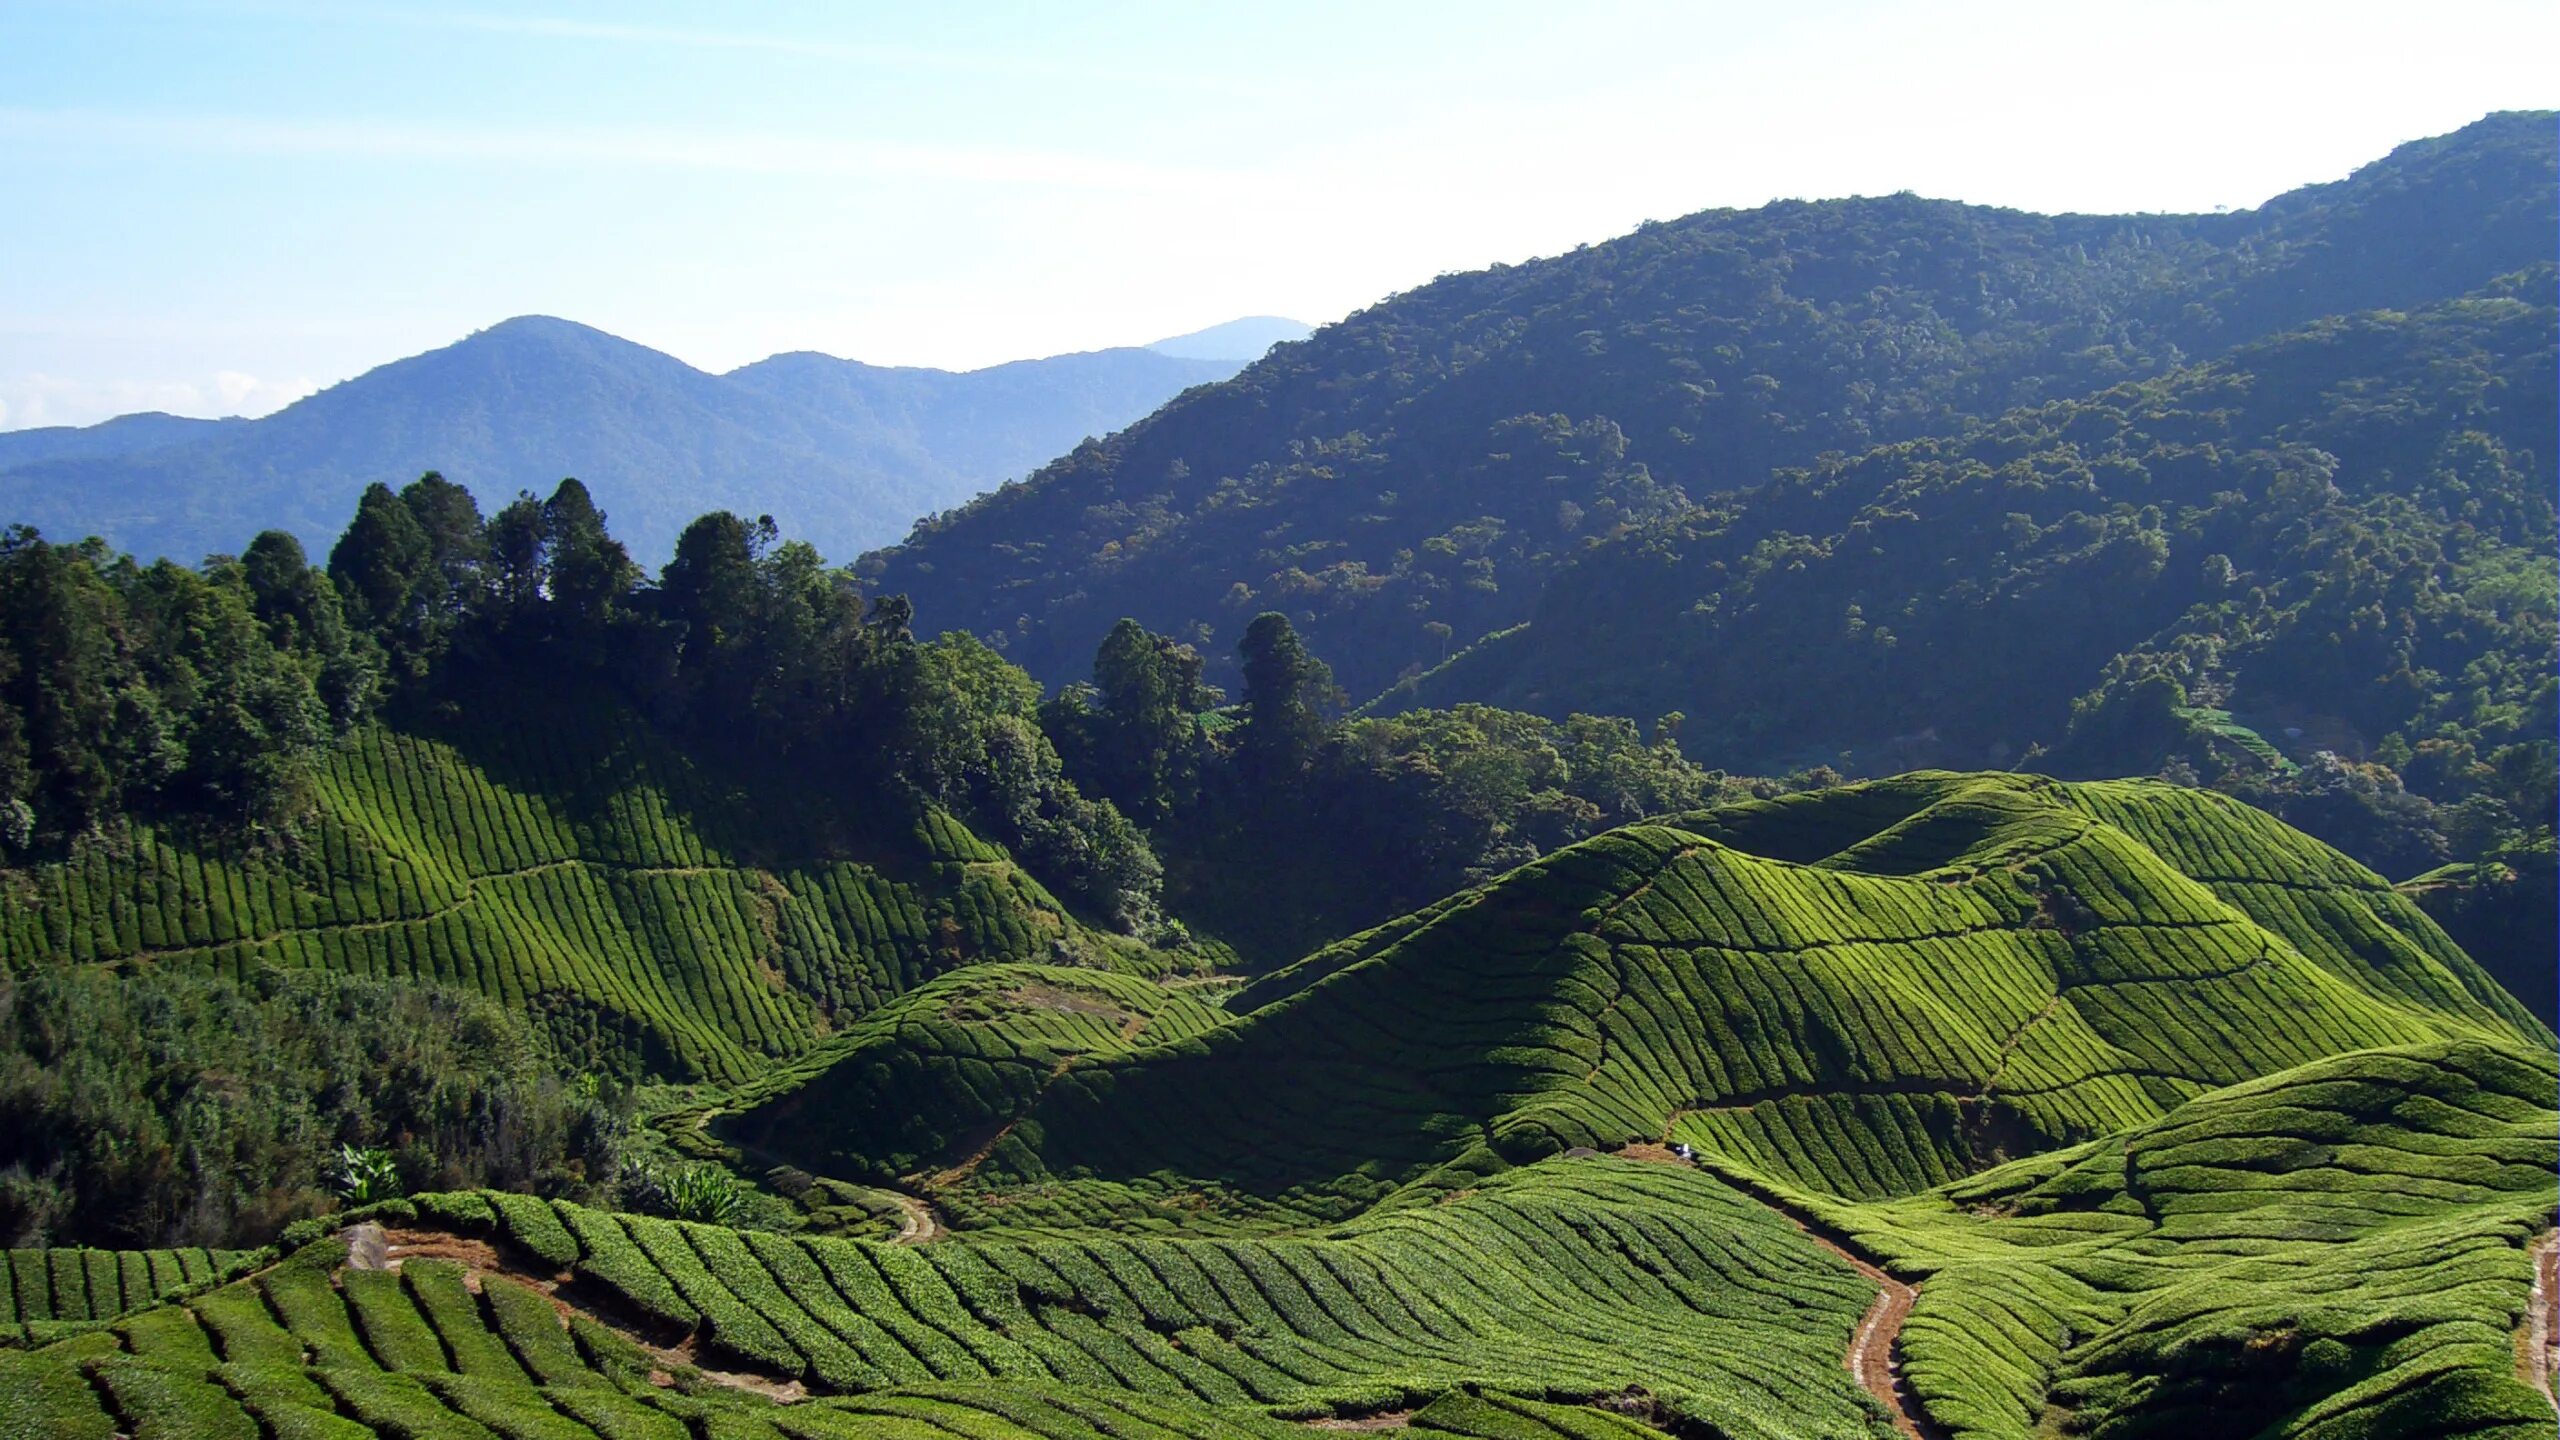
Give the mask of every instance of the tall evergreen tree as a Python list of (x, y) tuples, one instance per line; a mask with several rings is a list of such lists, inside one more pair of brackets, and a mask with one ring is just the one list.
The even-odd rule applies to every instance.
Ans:
[(1327, 712), (1340, 701), (1329, 667), (1306, 650), (1285, 614), (1264, 611), (1249, 624), (1238, 647), (1244, 683), (1245, 720), (1239, 742), (1239, 759), (1246, 782), (1264, 795), (1305, 770), (1323, 740)]

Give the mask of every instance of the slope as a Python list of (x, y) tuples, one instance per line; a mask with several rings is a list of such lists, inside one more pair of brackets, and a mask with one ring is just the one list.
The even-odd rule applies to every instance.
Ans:
[(974, 1165), (1069, 1064), (1093, 1056), (1122, 1054), (1203, 1033), (1227, 1021), (1225, 1012), (1151, 979), (1099, 970), (998, 963), (971, 965), (920, 986), (732, 1094), (726, 1104), (749, 1111), (745, 1119), (718, 1125), (719, 1136), (752, 1152), (789, 1153), (825, 1174), (888, 1181), (947, 1154), (960, 1166)]
[(628, 1076), (741, 1080), (941, 971), (975, 960), (1085, 956), (1099, 963), (1136, 963), (1137, 947), (1090, 932), (1002, 854), (941, 813), (836, 814), (787, 775), (718, 772), (693, 761), (630, 712), (602, 699), (517, 695), (498, 718), (395, 728), (371, 725), (327, 752), (314, 782), (314, 814), (297, 841), (280, 846), (254, 838), (216, 841), (137, 824), (80, 846), (70, 858), (10, 873), (0, 900), (0, 973), (61, 962), (195, 967), (242, 976), (261, 966), (306, 966), (459, 985), (531, 1014), (578, 1065)]
[(2099, 1142), (2007, 1165), (1926, 1195), (1882, 1206), (1813, 1201), (1814, 1208), (1920, 1289), (1903, 1334), (1904, 1374), (1930, 1412), (1961, 1440), (2020, 1440), (2042, 1434), (2328, 1436), (2550, 1433), (2551, 1401), (2519, 1381), (2514, 1335), (2527, 1307), (2528, 1241), (2554, 1223), (2555, 1071), (2550, 1050), (2464, 1042), (2339, 1056), (2196, 1099), (2149, 1124)]
[[(2379, 877), (2229, 798), (2139, 781), (2069, 786), (2026, 776), (1924, 774), (1621, 829), (1559, 852), (1371, 938), (1332, 947), (1236, 996), (1234, 1023), (1126, 1056), (1095, 1055), (1066, 1066), (979, 1167), (937, 1198), (962, 1225), (1088, 1224), (1246, 1229), (1348, 1216), (1391, 1198), (1408, 1205), (1537, 1156), (1681, 1133), (1789, 1182), (1858, 1197), (1913, 1193), (1993, 1164), (2152, 1120), (2200, 1093), (2348, 1050), (2469, 1037), (2549, 1045), (2549, 1035)], [(813, 1119), (798, 1132), (814, 1150), (825, 1128)]]
[(1445, 278), (1386, 300), (948, 517), (873, 560), (884, 588), (911, 593), (934, 623), (978, 632), (1046, 682), (1074, 679), (1107, 627), (1125, 614), (1219, 655), (1257, 609), (1285, 610), (1356, 696), (1367, 696), (1443, 655), (1442, 624), (1463, 644), (1529, 617), (1541, 585), (1590, 539), (1679, 512), (1688, 500), (1763, 484), (1776, 469), (1960, 428), (1963, 421), (2158, 374), (2330, 314), (2437, 303), (2547, 258), (2559, 156), (2548, 115), (2510, 114), (2401, 149), (2350, 176), (2233, 216), (2036, 216), (1898, 196), (1702, 213), (1548, 259)]
[[(2548, 264), (2442, 306), (2347, 316), (2244, 347), (2214, 363), (1985, 421), (1958, 435), (1830, 458), (1764, 488), (1598, 544), (1555, 575), (1528, 620), (1389, 694), (1380, 710), (1476, 700), (1543, 712), (1687, 713), (1690, 750), (1750, 772), (1824, 761), (1875, 766), (2005, 763), (2041, 744), (2075, 774), (2143, 773), (2182, 753), (2209, 776), (2226, 763), (2257, 771), (2336, 750), (2354, 759), (2437, 740), (2479, 752), (2546, 737), (2554, 723), (2553, 402), (2559, 321)], [(2211, 707), (2292, 751), (2233, 754), (2192, 706)], [(2176, 686), (2146, 708), (2135, 688), (2154, 675)]]
[(969, 373), (872, 367), (812, 354), (779, 357), (724, 376), (705, 373), (662, 353), (565, 320), (520, 316), (436, 351), (387, 364), (260, 420), (202, 426), (139, 450), (76, 439), (130, 427), (132, 417), (58, 439), (42, 457), (0, 462), (0, 513), (68, 539), (94, 533), (147, 558), (227, 552), (264, 527), (287, 529), (320, 553), (365, 485), (440, 470), (494, 508), (523, 488), (547, 494), (564, 474), (581, 477), (616, 520), (617, 530), (644, 558), (664, 557), (683, 524), (709, 508), (773, 514), (792, 533), (842, 557), (891, 539), (915, 519), (1027, 470), (1087, 436), (1115, 429), (1193, 384), (1231, 374), (1235, 362), (1183, 359), (1132, 348), (1030, 361)]
[(1498, 1393), (1600, 1399), (1733, 1440), (1880, 1440), (1890, 1430), (1838, 1361), (1870, 1293), (1866, 1283), (1763, 1206), (1697, 1172), (1590, 1159), (1540, 1165), (1434, 1209), (1378, 1218), (1315, 1238), (1246, 1243), (1095, 1239), (897, 1247), (726, 1230), (496, 1194), (429, 1196), (372, 1211), (385, 1230), (314, 1241), (258, 1275), (27, 1355), (0, 1354), (0, 1428), (51, 1435), (258, 1434), (744, 1435), (1175, 1436), (1304, 1435), (1272, 1418), (1364, 1413), (1445, 1398), (1433, 1425), (1456, 1433), (1624, 1440), (1658, 1432), (1593, 1411), (1515, 1404)]

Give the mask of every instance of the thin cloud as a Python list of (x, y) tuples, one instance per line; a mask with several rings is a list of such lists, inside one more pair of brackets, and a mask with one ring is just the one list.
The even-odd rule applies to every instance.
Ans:
[(1049, 186), (1081, 191), (1169, 192), (1193, 195), (1245, 191), (1247, 178), (1229, 171), (1150, 164), (1023, 148), (880, 141), (777, 133), (700, 131), (655, 127), (508, 129), (410, 125), (350, 119), (278, 120), (226, 115), (161, 115), (81, 109), (0, 107), (0, 138), (259, 155), (350, 156), (578, 166), (619, 165), (755, 174), (848, 178), (938, 179), (1011, 186)]

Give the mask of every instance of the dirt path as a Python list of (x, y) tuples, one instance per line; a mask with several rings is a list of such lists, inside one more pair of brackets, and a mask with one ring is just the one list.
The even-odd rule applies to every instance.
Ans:
[[(1898, 1338), (1916, 1299), (1919, 1288), (1901, 1281), (1847, 1247), (1828, 1228), (1756, 1186), (1720, 1170), (1709, 1171), (1771, 1209), (1815, 1243), (1836, 1256), (1878, 1287), (1878, 1296), (1862, 1317), (1843, 1360), (1854, 1381), (1888, 1410), (1899, 1432), (1911, 1440), (1944, 1440), (1949, 1432), (1926, 1417), (1925, 1410), (1901, 1373)], [(1681, 1161), (1660, 1145), (1629, 1146), (1617, 1153), (1628, 1159)]]
[(1863, 1316), (1844, 1359), (1854, 1380), (1891, 1412), (1898, 1430), (1912, 1440), (1939, 1440), (1946, 1432), (1923, 1418), (1924, 1413), (1901, 1373), (1898, 1356), (1899, 1335), (1917, 1297), (1917, 1288), (1899, 1280), (1853, 1252), (1784, 1206), (1771, 1206), (1810, 1239), (1851, 1266), (1878, 1287), (1878, 1295)]
[(900, 1233), (889, 1243), (900, 1244), (916, 1244), (927, 1243), (940, 1237), (943, 1230), (930, 1204), (919, 1198), (897, 1191), (885, 1191), (898, 1205), (904, 1214)]
[(2554, 1400), (2554, 1371), (2560, 1369), (2560, 1231), (2548, 1231), (2536, 1238), (2527, 1250), (2534, 1269), (2527, 1316), (2516, 1332), (2516, 1365), (2519, 1378), (2538, 1389), (2548, 1401)]

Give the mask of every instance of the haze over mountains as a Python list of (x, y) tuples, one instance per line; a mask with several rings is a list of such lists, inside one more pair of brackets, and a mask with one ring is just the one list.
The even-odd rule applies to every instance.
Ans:
[(565, 475), (583, 479), (639, 557), (663, 559), (682, 524), (711, 507), (774, 515), (784, 530), (840, 560), (901, 537), (911, 523), (1050, 459), (1085, 437), (1113, 432), (1190, 386), (1223, 378), (1276, 342), (1307, 333), (1296, 323), (1256, 316), (1162, 342), (1015, 362), (968, 372), (877, 366), (809, 352), (786, 353), (716, 376), (629, 341), (565, 320), (530, 315), (506, 321), (441, 349), (385, 365), (257, 421), (215, 421), (137, 414), (94, 426), (0, 433), (0, 512), (60, 539), (98, 533), (122, 550), (186, 560), (237, 548), (261, 528), (284, 528), (323, 553), (362, 487), (440, 470), (493, 508), (524, 488), (546, 493)]

